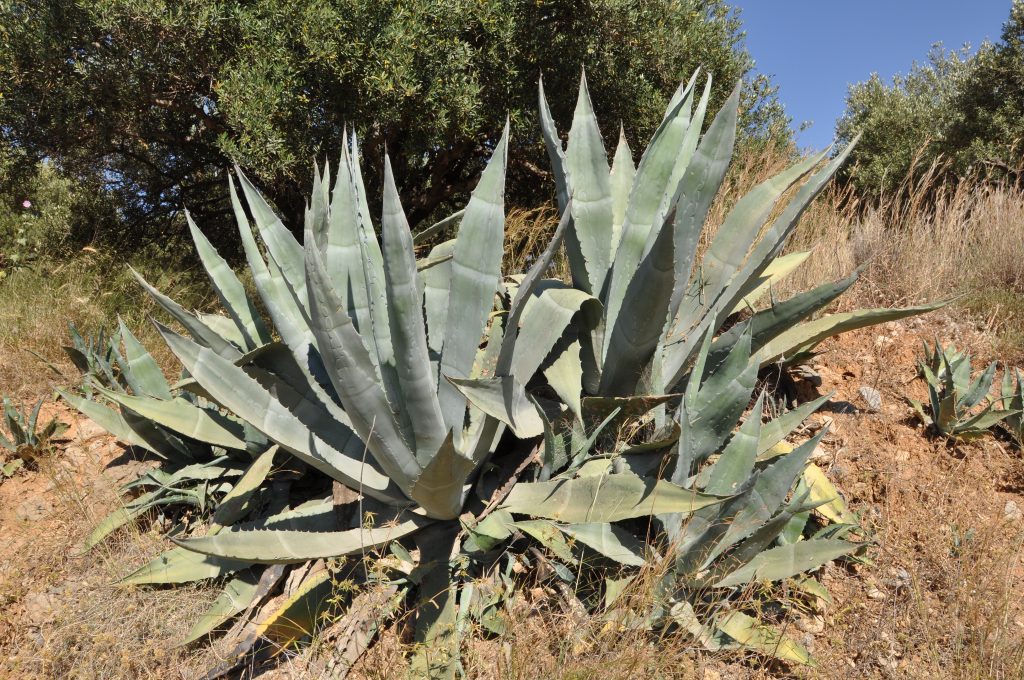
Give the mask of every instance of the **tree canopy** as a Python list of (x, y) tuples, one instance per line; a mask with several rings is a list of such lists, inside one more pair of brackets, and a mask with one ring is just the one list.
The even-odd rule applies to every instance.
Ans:
[(969, 48), (948, 52), (936, 44), (925, 63), (915, 64), (907, 75), (898, 75), (887, 85), (875, 73), (867, 81), (850, 86), (845, 113), (836, 125), (841, 145), (860, 133), (862, 137), (846, 171), (861, 192), (875, 196), (896, 190), (915, 166), (922, 169), (939, 162), (947, 179), (976, 173), (1019, 180), (1024, 169), (1021, 143), (1024, 138), (1024, 0), (1014, 0), (999, 41), (983, 43), (974, 54)]
[[(0, 0), (0, 128), (4, 190), (13, 197), (44, 158), (65, 175), (112, 197), (117, 225), (113, 239), (164, 238), (168, 222), (186, 206), (214, 232), (229, 225), (224, 171), (237, 162), (293, 223), (299, 222), (313, 159), (337, 158), (346, 125), (359, 133), (373, 194), (384, 148), (388, 148), (412, 220), (423, 220), (444, 210), (444, 202), (469, 190), (508, 116), (516, 143), (509, 156), (511, 201), (549, 197), (551, 186), (535, 120), (537, 75), (543, 74), (556, 119), (566, 128), (581, 67), (585, 67), (595, 105), (604, 120), (620, 120), (636, 147), (654, 131), (671, 90), (698, 65), (715, 77), (712, 105), (716, 110), (738, 78), (749, 77), (743, 119), (747, 137), (789, 142), (787, 122), (768, 78), (753, 76), (737, 13), (718, 0)], [(602, 130), (612, 144), (618, 129)]]

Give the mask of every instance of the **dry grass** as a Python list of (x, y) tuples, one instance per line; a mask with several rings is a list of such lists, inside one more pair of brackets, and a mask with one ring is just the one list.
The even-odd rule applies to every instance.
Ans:
[[(169, 320), (130, 275), (125, 262), (110, 256), (85, 252), (64, 263), (17, 270), (0, 282), (0, 391), (26, 402), (44, 396), (56, 385), (73, 384), (78, 378), (78, 373), (60, 347), (70, 343), (68, 324), (73, 323), (83, 335), (95, 333), (102, 328), (109, 332), (116, 330), (118, 314), (161, 363), (172, 371), (176, 363), (148, 319), (153, 316), (165, 322)], [(179, 264), (153, 261), (133, 264), (151, 283), (187, 307), (209, 308), (216, 300), (196, 262), (189, 267)], [(53, 363), (62, 371), (63, 377), (49, 370), (43, 360)]]
[(1018, 360), (1024, 347), (1024, 189), (1015, 186), (964, 183), (954, 187), (930, 187), (926, 178), (910, 187), (903, 197), (868, 206), (861, 205), (840, 190), (827, 191), (806, 214), (789, 245), (789, 250), (813, 250), (812, 255), (784, 286), (784, 292), (806, 289), (823, 281), (837, 279), (864, 265), (862, 282), (839, 302), (844, 305), (904, 305), (957, 297), (954, 309), (997, 333), (1002, 340), (999, 350)]
[[(0, 634), (0, 678), (140, 678), (195, 677), (208, 663), (212, 651), (200, 648), (183, 649), (173, 646), (216, 595), (208, 586), (164, 589), (118, 587), (116, 581), (166, 548), (166, 543), (157, 533), (129, 526), (84, 556), (77, 553), (81, 541), (105, 514), (117, 506), (116, 479), (103, 475), (104, 463), (122, 452), (109, 437), (75, 437), (51, 456), (41, 458), (38, 473), (19, 476), (0, 485), (0, 522), (5, 540), (0, 552)], [(63, 420), (75, 420), (71, 414), (61, 413)], [(37, 511), (26, 513), (25, 508), (39, 507)]]

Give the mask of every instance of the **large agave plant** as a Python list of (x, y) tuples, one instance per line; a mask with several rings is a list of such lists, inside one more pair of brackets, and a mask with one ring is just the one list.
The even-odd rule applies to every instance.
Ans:
[[(780, 444), (824, 398), (762, 424), (760, 399), (745, 419), (761, 364), (810, 347), (832, 332), (925, 310), (876, 310), (796, 325), (852, 284), (852, 279), (777, 304), (724, 333), (720, 324), (790, 265), (777, 256), (796, 219), (841, 159), (812, 177), (773, 224), (761, 228), (782, 194), (821, 159), (811, 159), (742, 200), (696, 266), (696, 241), (733, 149), (737, 92), (700, 139), (707, 89), (692, 117), (693, 81), (678, 92), (636, 171), (623, 142), (609, 171), (584, 84), (566, 152), (562, 153), (541, 96), (545, 132), (554, 154), (562, 217), (551, 243), (527, 273), (501, 278), (506, 130), (466, 207), (445, 223), (459, 222), (458, 234), (418, 261), (387, 158), (379, 239), (368, 208), (354, 136), (349, 139), (333, 178), (329, 166), (316, 173), (301, 245), (239, 171), (248, 214), (232, 183), (231, 194), (250, 273), (272, 324), (263, 321), (238, 278), (190, 221), (195, 245), (228, 316), (191, 314), (138, 278), (190, 337), (159, 327), (186, 372), (176, 386), (157, 381), (143, 351), (125, 341), (126, 362), (153, 379), (99, 392), (117, 411), (69, 395), (69, 401), (129, 442), (168, 458), (152, 491), (214, 486), (207, 530), (173, 538), (178, 545), (125, 579), (129, 583), (173, 583), (227, 577), (225, 591), (189, 637), (195, 640), (243, 611), (251, 612), (284, 577), (283, 564), (313, 564), (290, 572), (284, 603), (255, 618), (248, 634), (287, 641), (306, 633), (330, 598), (336, 573), (360, 583), (386, 581), (388, 603), (414, 597), (420, 674), (450, 676), (458, 662), (458, 635), (470, 618), (499, 633), (503, 598), (515, 588), (514, 567), (548, 560), (550, 577), (576, 583), (583, 568), (596, 575), (572, 595), (592, 611), (613, 615), (613, 594), (649, 563), (668, 567), (653, 608), (632, 621), (648, 628), (682, 627), (710, 647), (737, 645), (806, 662), (795, 643), (768, 645), (779, 636), (735, 607), (733, 595), (748, 583), (796, 578), (813, 592), (815, 581), (800, 576), (861, 546), (845, 539), (854, 520), (822, 475), (806, 465), (814, 440), (790, 452)], [(572, 266), (573, 284), (543, 278), (563, 240)], [(167, 434), (206, 456), (176, 462)], [(394, 609), (360, 602), (352, 611)], [(628, 424), (641, 435), (620, 439)]]

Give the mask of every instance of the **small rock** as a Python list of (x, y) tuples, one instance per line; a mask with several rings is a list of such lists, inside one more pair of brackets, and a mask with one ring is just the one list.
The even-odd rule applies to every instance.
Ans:
[(869, 598), (875, 600), (882, 600), (886, 598), (886, 594), (877, 588), (873, 586), (869, 586), (866, 593)]
[(19, 520), (28, 521), (35, 521), (40, 520), (48, 516), (52, 510), (52, 506), (46, 499), (37, 497), (28, 500), (19, 505), (16, 511), (16, 516)]
[(802, 631), (814, 635), (821, 634), (825, 628), (825, 622), (824, 617), (817, 615), (801, 618), (796, 621), (796, 627)]
[(37, 626), (41, 626), (52, 621), (54, 617), (55, 603), (54, 596), (49, 593), (36, 592), (27, 594), (22, 601), (26, 617), (30, 623)]
[(1008, 500), (1004, 507), (1004, 517), (1007, 521), (1016, 522), (1020, 522), (1024, 515), (1021, 510), (1014, 500)]
[(869, 411), (877, 413), (881, 411), (882, 403), (881, 394), (874, 388), (867, 386), (860, 386), (859, 391), (860, 395), (867, 405)]
[(827, 451), (821, 445), (815, 446), (815, 448), (810, 457), (810, 461), (816, 463), (827, 464), (832, 462), (833, 458), (832, 454)]
[(77, 429), (76, 433), (78, 439), (85, 441), (108, 434), (106, 430), (93, 421), (87, 418), (80, 418), (77, 423)]

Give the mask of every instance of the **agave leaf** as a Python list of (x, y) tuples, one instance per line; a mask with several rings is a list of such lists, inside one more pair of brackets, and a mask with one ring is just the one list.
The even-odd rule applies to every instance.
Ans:
[(772, 448), (781, 442), (801, 423), (832, 397), (836, 393), (830, 392), (810, 402), (806, 402), (763, 425), (757, 450), (759, 460), (763, 460)]
[[(606, 305), (605, 326), (613, 329), (624, 302), (628, 288), (640, 263), (654, 246), (649, 239), (652, 230), (660, 230), (663, 226), (654, 222), (659, 207), (666, 192), (672, 193), (676, 189), (668, 184), (681, 148), (689, 123), (685, 109), (686, 101), (685, 96), (671, 108), (656, 131), (637, 168), (625, 214), (620, 242), (615, 257), (604, 300)], [(604, 356), (608, 356), (608, 341), (606, 337)]]
[(279, 268), (289, 288), (294, 291), (296, 303), (301, 307), (305, 306), (306, 297), (302, 247), (258, 191), (236, 165), (236, 173), (253, 217), (258, 231), (267, 248), (270, 258)]
[[(451, 268), (450, 292), (440, 370), (445, 377), (460, 379), (469, 378), (478, 346), (494, 303), (494, 296), (499, 284), (503, 240), (505, 167), (507, 160), (508, 129), (507, 125), (468, 203), (456, 242)], [(454, 429), (456, 446), (460, 445), (466, 405), (465, 397), (451, 382), (439, 381), (438, 394), (446, 428)]]
[[(701, 579), (704, 582), (719, 580), (723, 575), (734, 572), (743, 565), (747, 564), (762, 554), (777, 540), (784, 545), (798, 542), (801, 533), (790, 534), (791, 540), (783, 540), (783, 532), (790, 528), (794, 519), (806, 514), (816, 506), (805, 503), (810, 492), (799, 483), (793, 501), (753, 532), (724, 557), (713, 564), (708, 574)], [(797, 523), (801, 532), (805, 523), (802, 518)]]
[(737, 493), (742, 485), (749, 477), (754, 468), (761, 431), (764, 393), (762, 393), (752, 411), (738, 431), (730, 440), (715, 463), (708, 468), (708, 482), (703, 486), (704, 492), (716, 495), (729, 495)]
[(417, 459), (422, 463), (427, 463), (444, 440), (446, 431), (437, 397), (437, 387), (431, 374), (421, 298), (417, 286), (416, 265), (411, 233), (401, 205), (392, 172), (389, 158), (385, 155), (384, 202), (382, 217), (382, 233), (385, 277), (388, 299), (388, 311), (398, 379), (401, 396), (401, 410), (407, 414), (413, 434)]
[(563, 349), (544, 371), (544, 375), (551, 387), (581, 423), (583, 418), (582, 395), (582, 389), (583, 373), (581, 361), (581, 345), (577, 339)]
[(825, 434), (824, 428), (815, 436), (790, 453), (786, 454), (767, 466), (758, 477), (751, 490), (749, 501), (734, 519), (723, 536), (708, 555), (704, 564), (706, 568), (715, 558), (740, 541), (749, 536), (760, 526), (771, 519), (775, 512), (782, 504), (803, 470), (809, 457)]
[[(722, 365), (708, 376), (685, 405), (685, 410), (679, 417), (683, 433), (680, 444), (676, 481), (685, 479), (693, 465), (701, 463), (717, 450), (728, 437), (749, 402), (756, 380), (758, 365), (756, 361), (750, 359), (750, 334), (744, 332)], [(699, 373), (692, 373), (689, 381), (700, 380)]]
[(98, 544), (109, 535), (120, 527), (124, 526), (143, 514), (153, 507), (160, 504), (162, 499), (167, 493), (167, 489), (159, 488), (142, 495), (107, 515), (90, 533), (84, 541), (78, 552), (85, 553)]
[(515, 527), (534, 538), (559, 559), (570, 564), (576, 562), (576, 557), (556, 524), (545, 520), (523, 520), (515, 523)]
[(832, 484), (817, 465), (811, 463), (803, 471), (803, 481), (809, 491), (808, 502), (817, 506), (816, 511), (833, 522), (843, 524), (858, 524), (858, 519), (849, 509), (836, 488)]
[(124, 372), (124, 377), (128, 380), (132, 390), (139, 394), (151, 396), (160, 399), (170, 399), (172, 395), (166, 380), (155, 360), (119, 318), (119, 334), (124, 345), (126, 362), (128, 370)]
[(566, 168), (572, 195), (570, 209), (573, 220), (573, 227), (566, 240), (566, 249), (579, 249), (579, 254), (569, 259), (582, 260), (584, 271), (573, 273), (573, 282), (585, 292), (599, 296), (612, 261), (612, 199), (607, 155), (587, 88), (586, 78), (584, 73), (580, 79), (579, 93), (565, 155)]
[(213, 557), (258, 564), (295, 563), (318, 559), (334, 558), (373, 550), (390, 542), (409, 535), (430, 524), (431, 520), (411, 515), (407, 520), (392, 526), (369, 528), (362, 527), (345, 531), (331, 532), (321, 532), (278, 530), (225, 530), (211, 536), (172, 540), (184, 549)]
[(246, 293), (242, 284), (225, 260), (220, 255), (193, 221), (190, 214), (186, 211), (186, 218), (194, 242), (201, 261), (222, 304), (245, 339), (243, 347), (247, 350), (269, 343), (272, 339), (253, 303)]
[(728, 613), (717, 622), (716, 627), (741, 645), (767, 655), (787, 661), (812, 666), (816, 665), (805, 648), (787, 636), (747, 615), (734, 611)]
[(688, 518), (674, 515), (665, 515), (660, 518), (674, 549), (674, 569), (676, 574), (689, 577), (703, 569), (716, 545), (729, 529), (733, 521), (749, 504), (753, 489), (757, 482), (760, 473), (755, 471), (738, 490), (737, 494), (718, 505), (699, 509)]
[(454, 224), (460, 221), (466, 211), (463, 209), (455, 212), (432, 225), (416, 233), (413, 237), (413, 242), (416, 246), (427, 242), (435, 236), (444, 233)]
[(631, 152), (625, 137), (624, 129), (620, 126), (620, 135), (610, 173), (609, 185), (612, 197), (612, 222), (611, 251), (613, 259), (621, 236), (621, 231), (629, 196), (635, 174), (635, 169)]
[(527, 380), (534, 375), (573, 319), (578, 313), (582, 318), (581, 326), (585, 329), (591, 328), (600, 320), (601, 304), (593, 297), (576, 289), (564, 287), (558, 284), (548, 283), (526, 302), (512, 360), (511, 374)]
[(222, 592), (206, 612), (202, 614), (179, 645), (184, 646), (201, 639), (250, 606), (257, 592), (258, 579), (255, 573), (249, 569), (228, 581)]
[(275, 445), (270, 447), (256, 458), (239, 480), (235, 484), (230, 492), (224, 496), (214, 513), (213, 518), (214, 522), (221, 525), (230, 525), (243, 517), (253, 509), (250, 502), (266, 480), (272, 466), (274, 457), (279, 447)]
[(542, 77), (538, 81), (538, 107), (540, 114), (540, 122), (542, 134), (550, 159), (554, 181), (556, 186), (556, 194), (560, 213), (564, 213), (568, 204), (569, 196), (568, 181), (566, 175), (566, 159), (561, 140), (553, 121), (544, 90)]
[(728, 313), (741, 300), (751, 281), (758, 279), (763, 271), (779, 253), (803, 213), (848, 156), (856, 142), (856, 140), (802, 185), (780, 214), (763, 233), (760, 240), (756, 243), (739, 271), (730, 279), (730, 283), (717, 295), (693, 333), (672, 347), (672, 351), (666, 359), (665, 373), (668, 378), (666, 384), (674, 384), (682, 375), (694, 349), (694, 343), (704, 332), (720, 327)]
[[(255, 240), (247, 217), (237, 194), (233, 180), (229, 177), (230, 196), (248, 266), (253, 275), (255, 285), (276, 329), (289, 347), (298, 347), (312, 342), (312, 335), (308, 329), (303, 312), (279, 276), (272, 275), (270, 265), (265, 261)], [(274, 272), (279, 274), (279, 269), (275, 265)]]
[(828, 337), (853, 330), (928, 312), (938, 309), (946, 305), (948, 301), (940, 302), (911, 307), (891, 309), (864, 309), (851, 312), (831, 314), (815, 320), (798, 325), (778, 335), (760, 350), (759, 357), (762, 365), (768, 365), (811, 348)]
[(980, 373), (958, 400), (957, 408), (970, 409), (978, 405), (981, 401), (987, 397), (990, 392), (998, 362), (992, 361), (982, 373)]
[(321, 405), (314, 403), (282, 384), (277, 384), (268, 389), (230, 362), (185, 339), (164, 333), (165, 341), (190, 373), (220, 403), (268, 437), (307, 463), (330, 477), (380, 500), (393, 503), (403, 495), (391, 480), (365, 459), (365, 447), (354, 433), (327, 413)]
[(451, 280), (451, 262), (456, 242), (452, 240), (437, 245), (428, 253), (430, 259), (445, 257), (445, 261), (420, 273), (420, 279), (423, 297), (423, 303), (431, 365), (436, 387), (440, 360), (444, 343), (444, 336), (447, 323), (448, 304)]
[(648, 366), (660, 339), (672, 293), (674, 278), (672, 231), (667, 227), (661, 229), (654, 247), (641, 261), (625, 292), (626, 303), (614, 318), (614, 323), (606, 337), (606, 352), (599, 390), (600, 395), (627, 396), (633, 394), (644, 370)]
[(480, 521), (474, 525), (465, 527), (468, 537), (464, 543), (463, 548), (471, 552), (486, 552), (491, 550), (511, 536), (515, 528), (515, 523), (510, 513), (503, 509), (497, 509), (489, 514)]
[(520, 483), (513, 488), (504, 504), (505, 509), (516, 514), (525, 514), (570, 523), (610, 522), (668, 512), (689, 513), (702, 507), (719, 503), (724, 499), (681, 488), (667, 481), (640, 477), (627, 473), (602, 476), (589, 476), (576, 479), (557, 479), (546, 482)]
[(860, 548), (860, 544), (834, 539), (813, 539), (776, 547), (761, 553), (745, 565), (726, 576), (716, 583), (714, 587), (728, 587), (741, 585), (752, 582), (769, 582), (781, 580), (815, 569), (837, 558), (850, 554)]
[(224, 339), (241, 349), (247, 351), (249, 346), (245, 336), (230, 318), (218, 313), (205, 313), (196, 311), (195, 314), (199, 321), (208, 327)]
[(251, 562), (227, 559), (199, 554), (180, 547), (175, 547), (163, 553), (121, 580), (120, 585), (142, 585), (186, 583), (223, 576), (249, 567)]
[(412, 483), (423, 470), (404, 436), (383, 388), (378, 380), (368, 353), (336, 293), (331, 287), (321, 255), (314, 245), (307, 245), (307, 273), (310, 280), (310, 308), (312, 325), (330, 378), (352, 423), (354, 429), (386, 473), (407, 495)]
[(193, 338), (197, 342), (211, 349), (219, 355), (229, 360), (234, 360), (241, 356), (239, 349), (218, 334), (192, 314), (188, 312), (175, 302), (161, 293), (152, 286), (137, 272), (129, 266), (130, 271), (137, 281), (158, 304), (177, 321), (182, 324)]
[(510, 427), (519, 439), (526, 439), (543, 434), (543, 423), (535, 405), (529, 399), (522, 385), (512, 376), (499, 377), (470, 380), (448, 379), (466, 398), (472, 405)]
[(758, 280), (760, 281), (749, 293), (745, 294), (742, 300), (731, 310), (730, 315), (753, 308), (773, 287), (777, 285), (799, 267), (811, 255), (811, 251), (801, 251), (786, 254), (775, 258), (771, 263), (761, 274)]
[(174, 457), (176, 452), (163, 441), (154, 435), (154, 431), (138, 430), (130, 425), (121, 414), (103, 405), (85, 398), (65, 392), (57, 389), (58, 394), (70, 405), (118, 439), (132, 446), (137, 446), (163, 457)]
[(990, 406), (983, 411), (957, 424), (954, 430), (954, 434), (963, 437), (964, 435), (973, 436), (983, 436), (989, 429), (1016, 412), (1008, 410), (998, 410), (994, 409)]
[[(723, 181), (731, 159), (735, 142), (739, 100), (738, 84), (715, 118), (681, 177), (674, 196), (676, 212), (673, 224), (675, 249), (674, 284), (667, 322), (669, 335), (678, 330), (672, 326), (690, 278), (696, 252), (696, 246), (712, 203)], [(712, 81), (709, 76), (700, 106), (706, 108), (707, 89)], [(696, 128), (699, 133), (699, 123)]]
[[(677, 124), (685, 123), (685, 130), (675, 162), (659, 207), (653, 221), (654, 225), (662, 224), (675, 205), (680, 183), (691, 163), (703, 128), (703, 124), (711, 91), (712, 79), (710, 74), (706, 77), (704, 90), (699, 101), (697, 109), (691, 118), (692, 103), (695, 93), (695, 84), (700, 69), (693, 73), (685, 89), (677, 92), (684, 102), (682, 110), (684, 114), (677, 119)], [(673, 106), (670, 102), (669, 109)]]
[[(349, 156), (352, 167), (352, 182), (356, 198), (359, 245), (368, 295), (369, 309), (377, 360), (383, 376), (389, 371), (394, 362), (394, 354), (391, 342), (383, 265), (383, 255), (374, 230), (369, 211), (366, 191), (363, 183), (357, 137), (354, 128), (350, 134)], [(394, 380), (389, 375), (385, 380)]]
[[(825, 307), (855, 283), (859, 275), (860, 269), (846, 278), (834, 283), (825, 284), (808, 291), (796, 295), (785, 301), (773, 305), (769, 308), (755, 313), (749, 320), (750, 331), (752, 338), (752, 350), (757, 351), (780, 334), (797, 326), (799, 322)], [(743, 326), (735, 326), (722, 334), (714, 341), (708, 361), (709, 366), (717, 366), (738, 338)]]
[(450, 432), (430, 460), (424, 467), (421, 475), (414, 481), (410, 493), (411, 497), (434, 516), (446, 519), (452, 519), (458, 517), (462, 510), (466, 481), (476, 466), (473, 461), (463, 456), (455, 449), (452, 435)]
[(114, 402), (138, 414), (174, 431), (196, 440), (225, 448), (245, 450), (246, 446), (243, 429), (241, 425), (216, 411), (199, 407), (181, 398), (162, 400), (150, 397), (126, 395), (97, 386), (96, 391)]
[(570, 537), (612, 560), (628, 566), (642, 566), (647, 563), (642, 556), (643, 552), (643, 545), (629, 532), (615, 525), (607, 523), (583, 523), (579, 524), (560, 525), (559, 528)]
[(329, 599), (334, 587), (330, 571), (325, 568), (308, 577), (292, 592), (263, 617), (255, 631), (256, 636), (266, 638), (281, 646), (286, 646), (312, 633), (319, 621), (321, 613), (329, 606)]
[[(737, 202), (719, 229), (702, 261), (702, 275), (705, 279), (708, 290), (707, 299), (714, 301), (740, 268), (757, 237), (778, 202), (786, 191), (813, 169), (828, 153), (813, 155), (758, 185)], [(763, 278), (763, 270), (756, 273), (758, 278)]]

